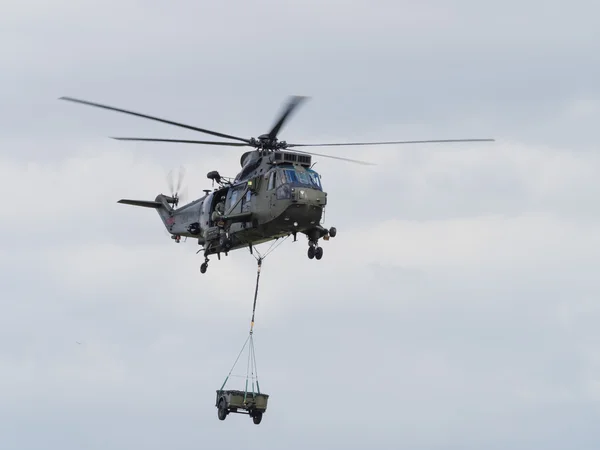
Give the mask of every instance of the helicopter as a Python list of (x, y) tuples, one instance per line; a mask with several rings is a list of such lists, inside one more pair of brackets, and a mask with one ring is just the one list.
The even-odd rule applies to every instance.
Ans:
[(217, 254), (219, 261), (222, 253), (226, 256), (232, 251), (248, 247), (251, 254), (255, 245), (292, 235), (296, 242), (298, 233), (304, 234), (308, 241), (307, 258), (319, 260), (323, 257), (323, 249), (319, 245), (319, 239), (328, 240), (336, 236), (338, 230), (334, 227), (326, 228), (321, 224), (324, 209), (328, 203), (327, 193), (321, 184), (321, 175), (313, 169), (312, 156), (331, 158), (366, 165), (375, 165), (369, 162), (299, 150), (287, 151), (291, 148), (334, 146), (350, 146), (494, 141), (494, 139), (455, 139), (412, 141), (364, 142), (319, 144), (292, 144), (279, 140), (277, 136), (285, 123), (300, 104), (309, 97), (291, 95), (269, 132), (249, 139), (217, 132), (110, 106), (70, 97), (59, 97), (63, 100), (115, 111), (172, 125), (231, 140), (237, 142), (123, 137), (112, 137), (116, 140), (197, 144), (254, 148), (243, 153), (240, 159), (241, 170), (233, 179), (221, 176), (217, 170), (208, 171), (207, 178), (212, 181), (212, 190), (206, 189), (203, 196), (179, 208), (179, 196), (177, 192), (170, 195), (159, 194), (153, 201), (143, 200), (121, 199), (118, 203), (155, 209), (173, 240), (178, 244), (182, 237), (195, 238), (203, 251), (204, 261), (199, 268), (203, 274), (208, 270), (209, 256)]

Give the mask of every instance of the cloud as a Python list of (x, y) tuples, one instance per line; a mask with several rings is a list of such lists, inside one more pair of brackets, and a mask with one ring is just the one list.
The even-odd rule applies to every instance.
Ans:
[[(450, 6), (444, 2), (274, 3), (195, 3), (157, 4), (86, 2), (83, 6), (10, 4), (1, 28), (5, 90), (0, 96), (0, 188), (6, 199), (0, 211), (0, 397), (0, 439), (6, 448), (39, 448), (41, 442), (63, 448), (192, 448), (217, 446), (242, 433), (249, 448), (462, 448), (594, 448), (598, 438), (598, 299), (597, 174), (600, 163), (592, 145), (598, 102), (594, 3), (580, 2), (567, 11), (555, 2), (486, 6), (466, 0)], [(117, 142), (107, 136), (200, 137), (188, 131), (56, 100), (62, 95), (76, 96), (246, 137), (267, 132), (286, 94), (313, 96), (281, 133), (287, 142), (309, 142), (494, 137), (497, 143), (377, 147), (322, 148), (319, 152), (378, 162), (369, 168), (315, 157), (329, 200), (325, 225), (338, 227), (338, 235), (325, 243), (322, 261), (308, 260), (306, 239), (287, 240), (264, 262), (257, 306), (255, 338), (261, 387), (271, 395), (268, 413), (259, 428), (244, 416), (216, 417), (215, 396), (248, 334), (257, 262), (244, 250), (211, 262), (207, 274), (200, 274), (196, 242), (173, 243), (154, 211), (117, 204), (120, 198), (150, 199), (168, 190), (165, 174), (184, 164), (190, 200), (211, 187), (205, 173), (214, 170), (231, 177), (239, 171), (238, 149)], [(245, 360), (238, 365), (230, 386), (244, 386)]]
[[(492, 424), (516, 416), (529, 421), (534, 410), (590, 404), (597, 398), (597, 362), (591, 345), (596, 333), (583, 323), (599, 313), (592, 300), (600, 287), (592, 270), (596, 263), (595, 221), (581, 215), (570, 216), (555, 197), (594, 189), (595, 156), (567, 154), (559, 150), (500, 145), (489, 162), (478, 149), (454, 151), (430, 148), (419, 154), (378, 152), (385, 164), (371, 171), (319, 160), (332, 199), (328, 213), (340, 234), (323, 245), (326, 257), (317, 263), (306, 258), (306, 241), (286, 242), (265, 262), (258, 302), (256, 338), (262, 387), (272, 394), (272, 407), (265, 423), (267, 448), (285, 437), (305, 446), (312, 440), (331, 442), (348, 431), (357, 445), (379, 437), (385, 449), (393, 440), (385, 435), (401, 421), (403, 440), (427, 449), (449, 440), (475, 446), (493, 439), (515, 444), (518, 435), (533, 437), (530, 431), (503, 431)], [(10, 218), (17, 215), (24, 221), (1, 255), (5, 289), (3, 333), (8, 339), (1, 349), (6, 405), (40, 402), (74, 412), (92, 409), (91, 418), (115, 429), (106, 435), (107, 442), (125, 442), (139, 432), (115, 428), (110, 418), (170, 422), (166, 415), (196, 417), (204, 440), (213, 441), (214, 395), (242, 345), (249, 325), (256, 266), (249, 254), (236, 252), (219, 262), (214, 257), (208, 273), (200, 276), (194, 243), (172, 244), (153, 212), (114, 204), (119, 197), (152, 198), (168, 168), (130, 151), (116, 152), (110, 147), (91, 153), (83, 147), (80, 155), (54, 164), (25, 164), (14, 159), (2, 162), (4, 188), (20, 183), (28, 189), (13, 207), (3, 210), (4, 237), (11, 231)], [(455, 208), (453, 217), (439, 217), (439, 208), (457, 196), (467, 205), (475, 205), (483, 194), (489, 212)], [(356, 414), (353, 409), (308, 408), (304, 405), (344, 405), (350, 396), (359, 408), (377, 408), (378, 414)], [(206, 164), (191, 159), (186, 170), (194, 194), (207, 184), (194, 176)], [(303, 398), (303, 405), (286, 406), (290, 383)], [(398, 217), (413, 197), (421, 218)], [(477, 175), (505, 164), (493, 197), (492, 175)], [(26, 239), (40, 227), (53, 239), (40, 243)], [(467, 438), (465, 423), (477, 423), (481, 434)], [(251, 426), (240, 417), (229, 417), (226, 426)], [(392, 183), (398, 170), (407, 175), (401, 183)], [(565, 418), (560, 414), (543, 422), (547, 426)], [(79, 418), (81, 430), (92, 433), (89, 423)], [(526, 199), (521, 212), (513, 210), (514, 203)], [(427, 433), (433, 427), (439, 430), (439, 439)], [(243, 379), (233, 378), (230, 385), (240, 387)], [(246, 375), (243, 363), (235, 373)]]

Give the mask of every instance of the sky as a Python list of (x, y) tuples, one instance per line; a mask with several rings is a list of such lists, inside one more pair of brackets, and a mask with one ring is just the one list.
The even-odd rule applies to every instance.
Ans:
[[(600, 310), (599, 157), (595, 127), (600, 120), (598, 2), (586, 1), (382, 1), (140, 1), (20, 2), (9, 0), (0, 19), (0, 188), (7, 196), (0, 212), (0, 441), (2, 449), (189, 449), (242, 446), (248, 449), (365, 449), (457, 450), (596, 449), (600, 440)], [(120, 198), (149, 199), (168, 191), (166, 173), (183, 165), (189, 201), (210, 187), (209, 170), (233, 177), (240, 169), (238, 148), (123, 142), (108, 136), (202, 139), (205, 135), (150, 121), (57, 100), (69, 95), (249, 138), (268, 132), (288, 95), (310, 96), (280, 133), (280, 139), (297, 143), (476, 138), (495, 138), (494, 143), (480, 143), (322, 148), (318, 152), (376, 162), (368, 167), (315, 156), (329, 200), (324, 226), (338, 228), (337, 237), (323, 243), (323, 260), (308, 260), (306, 239), (286, 240), (263, 262), (254, 336), (261, 389), (270, 395), (268, 409), (259, 427), (240, 414), (218, 421), (214, 398), (248, 335), (257, 263), (245, 249), (211, 261), (207, 274), (200, 274), (201, 257), (193, 240), (174, 244), (154, 211), (117, 204)], [(244, 388), (245, 363), (238, 364), (227, 387)]]

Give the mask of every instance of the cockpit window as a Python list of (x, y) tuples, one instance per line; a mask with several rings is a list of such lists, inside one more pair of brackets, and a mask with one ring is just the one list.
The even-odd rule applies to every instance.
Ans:
[(306, 172), (302, 172), (298, 171), (296, 174), (300, 183), (303, 184), (311, 184), (311, 183), (308, 176)]
[(307, 172), (311, 182), (314, 185), (319, 189), (323, 189), (322, 188), (319, 175), (318, 173), (312, 170), (308, 170)]
[[(281, 182), (284, 183), (288, 183), (294, 185), (300, 185), (310, 187), (316, 189), (322, 190), (322, 188), (319, 175), (315, 171), (311, 170), (304, 171), (296, 170), (292, 168), (285, 168), (280, 173), (282, 179)], [(279, 176), (278, 181), (279, 183)]]
[(277, 174), (277, 181), (276, 186), (278, 187), (284, 184), (288, 183), (285, 172), (286, 171), (278, 171)]
[(298, 178), (296, 175), (296, 171), (292, 169), (285, 169), (284, 171), (284, 175), (285, 173), (287, 183), (290, 183), (295, 184), (299, 182)]
[(268, 179), (268, 185), (267, 189), (270, 190), (274, 189), (275, 187), (275, 172), (271, 172)]

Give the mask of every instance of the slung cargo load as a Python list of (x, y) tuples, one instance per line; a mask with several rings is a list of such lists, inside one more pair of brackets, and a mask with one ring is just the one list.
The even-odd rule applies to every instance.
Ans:
[(217, 390), (215, 406), (218, 408), (218, 418), (224, 421), (228, 414), (233, 413), (237, 413), (248, 414), (253, 420), (254, 424), (260, 424), (264, 413), (266, 412), (269, 395), (262, 393), (255, 393), (237, 390)]

